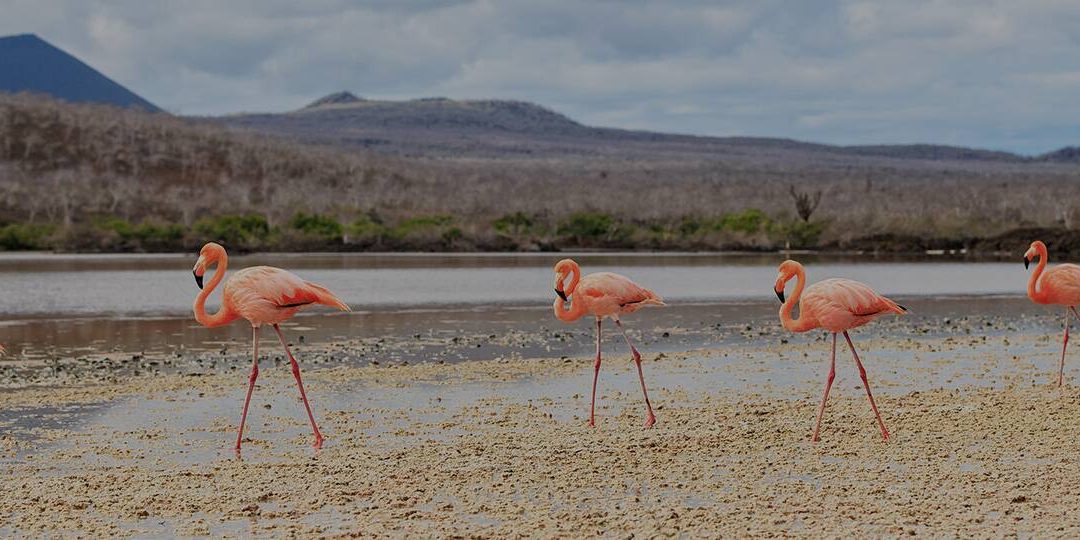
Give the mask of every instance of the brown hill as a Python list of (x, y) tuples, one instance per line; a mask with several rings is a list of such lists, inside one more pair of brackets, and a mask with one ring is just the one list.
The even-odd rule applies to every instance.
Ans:
[(339, 92), (322, 98), (299, 110), (285, 113), (244, 114), (208, 119), (216, 122), (307, 142), (353, 149), (364, 148), (388, 154), (437, 157), (519, 158), (524, 157), (602, 157), (644, 160), (703, 159), (757, 155), (771, 159), (787, 157), (802, 161), (865, 156), (915, 160), (1022, 162), (1027, 158), (1005, 152), (929, 144), (842, 146), (808, 143), (788, 139), (743, 137), (705, 137), (586, 126), (552, 110), (527, 102), (499, 100), (459, 100), (432, 98), (403, 101), (363, 100), (347, 92)]
[[(651, 249), (699, 249), (845, 246), (860, 238), (936, 238), (950, 246), (958, 239), (987, 238), (1021, 226), (1075, 228), (1080, 217), (1080, 165), (1037, 160), (983, 159), (938, 155), (935, 159), (869, 155), (788, 141), (728, 139), (714, 153), (697, 151), (697, 138), (671, 136), (660, 153), (628, 156), (622, 147), (543, 156), (494, 157), (400, 157), (362, 150), (302, 144), (209, 122), (93, 105), (74, 105), (38, 97), (0, 95), (0, 247), (56, 247), (80, 249), (187, 249), (208, 238), (221, 238), (250, 249), (497, 249), (604, 247)], [(590, 130), (550, 111), (470, 103), (488, 119), (525, 116), (545, 130)], [(807, 222), (797, 217), (792, 190), (821, 202)], [(328, 104), (315, 108), (332, 112), (357, 106)], [(651, 144), (637, 131), (628, 147)], [(505, 128), (509, 140), (524, 132)]]

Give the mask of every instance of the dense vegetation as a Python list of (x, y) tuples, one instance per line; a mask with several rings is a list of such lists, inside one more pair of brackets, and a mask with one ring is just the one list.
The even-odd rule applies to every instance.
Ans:
[(189, 250), (212, 238), (241, 250), (518, 250), (592, 248), (649, 249), (741, 249), (812, 248), (917, 249), (972, 246), (1021, 226), (1071, 230), (1080, 214), (1080, 166), (1071, 163), (903, 159), (755, 147), (693, 159), (605, 157), (601, 155), (508, 159), (404, 157), (330, 147), (315, 147), (204, 122), (103, 106), (65, 104), (33, 96), (0, 96), (0, 249), (49, 249), (95, 251)]

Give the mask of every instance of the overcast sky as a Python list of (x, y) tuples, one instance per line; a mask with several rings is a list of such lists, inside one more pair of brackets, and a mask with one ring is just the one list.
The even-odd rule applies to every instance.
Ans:
[(843, 144), (929, 142), (994, 148), (1034, 153), (1080, 142), (1080, 2), (1061, 0), (961, 1), (826, 1), (668, 2), (506, 1), (186, 0), (182, 2), (65, 0), (0, 0), (0, 35), (35, 32), (168, 111), (185, 114), (291, 110), (332, 91), (346, 89), (368, 98), (401, 99), (431, 96), (522, 99), (537, 102), (589, 124), (697, 134), (774, 136)]

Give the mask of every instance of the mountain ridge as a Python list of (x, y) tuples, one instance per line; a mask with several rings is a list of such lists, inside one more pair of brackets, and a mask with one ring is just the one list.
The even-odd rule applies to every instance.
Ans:
[[(642, 159), (659, 159), (783, 152), (908, 160), (953, 161), (1080, 163), (1080, 146), (1065, 146), (1039, 155), (1023, 155), (1006, 151), (927, 143), (843, 145), (809, 142), (779, 137), (691, 135), (585, 125), (550, 108), (529, 101), (500, 99), (454, 99), (434, 97), (395, 101), (365, 99), (345, 89), (322, 97), (296, 110), (273, 113), (246, 113), (194, 118), (317, 144), (348, 148), (364, 148), (390, 154), (426, 157), (521, 157), (600, 156)], [(162, 110), (80, 60), (32, 33), (0, 37), (0, 92), (44, 94), (64, 101), (101, 103), (158, 112)]]
[(160, 108), (63, 50), (34, 34), (19, 34), (0, 37), (0, 92), (42, 94), (73, 103), (99, 103), (124, 107), (136, 107), (152, 112), (161, 112)]
[(585, 125), (552, 109), (522, 100), (482, 99), (457, 100), (441, 97), (395, 100), (360, 99), (350, 92), (336, 92), (319, 99), (300, 109), (277, 113), (250, 113), (208, 118), (215, 122), (295, 139), (303, 142), (349, 148), (363, 148), (398, 155), (442, 157), (554, 157), (566, 155), (587, 156), (599, 155), (648, 159), (695, 155), (703, 157), (754, 153), (793, 152), (839, 156), (911, 160), (1022, 163), (1080, 163), (1080, 148), (1066, 147), (1032, 157), (1006, 151), (927, 143), (843, 145), (808, 142), (788, 138), (736, 136), (725, 137), (679, 134)]
[(365, 100), (348, 91), (339, 91), (327, 95), (313, 101), (300, 110), (311, 109), (334, 105), (348, 104), (353, 103), (360, 102)]

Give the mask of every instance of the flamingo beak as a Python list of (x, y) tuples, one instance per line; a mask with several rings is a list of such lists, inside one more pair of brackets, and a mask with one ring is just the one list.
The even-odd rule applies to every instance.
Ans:
[(774, 290), (775, 293), (781, 303), (785, 303), (785, 295), (783, 290)]
[(203, 290), (203, 277), (205, 273), (205, 261), (204, 256), (200, 255), (193, 269), (193, 275), (196, 283), (199, 288)]
[(566, 277), (565, 273), (560, 272), (556, 272), (556, 278), (554, 284), (554, 292), (561, 298), (563, 302), (567, 302), (568, 298), (563, 290), (563, 281)]
[(1023, 260), (1025, 269), (1028, 269), (1029, 267), (1030, 261), (1026, 255)]

